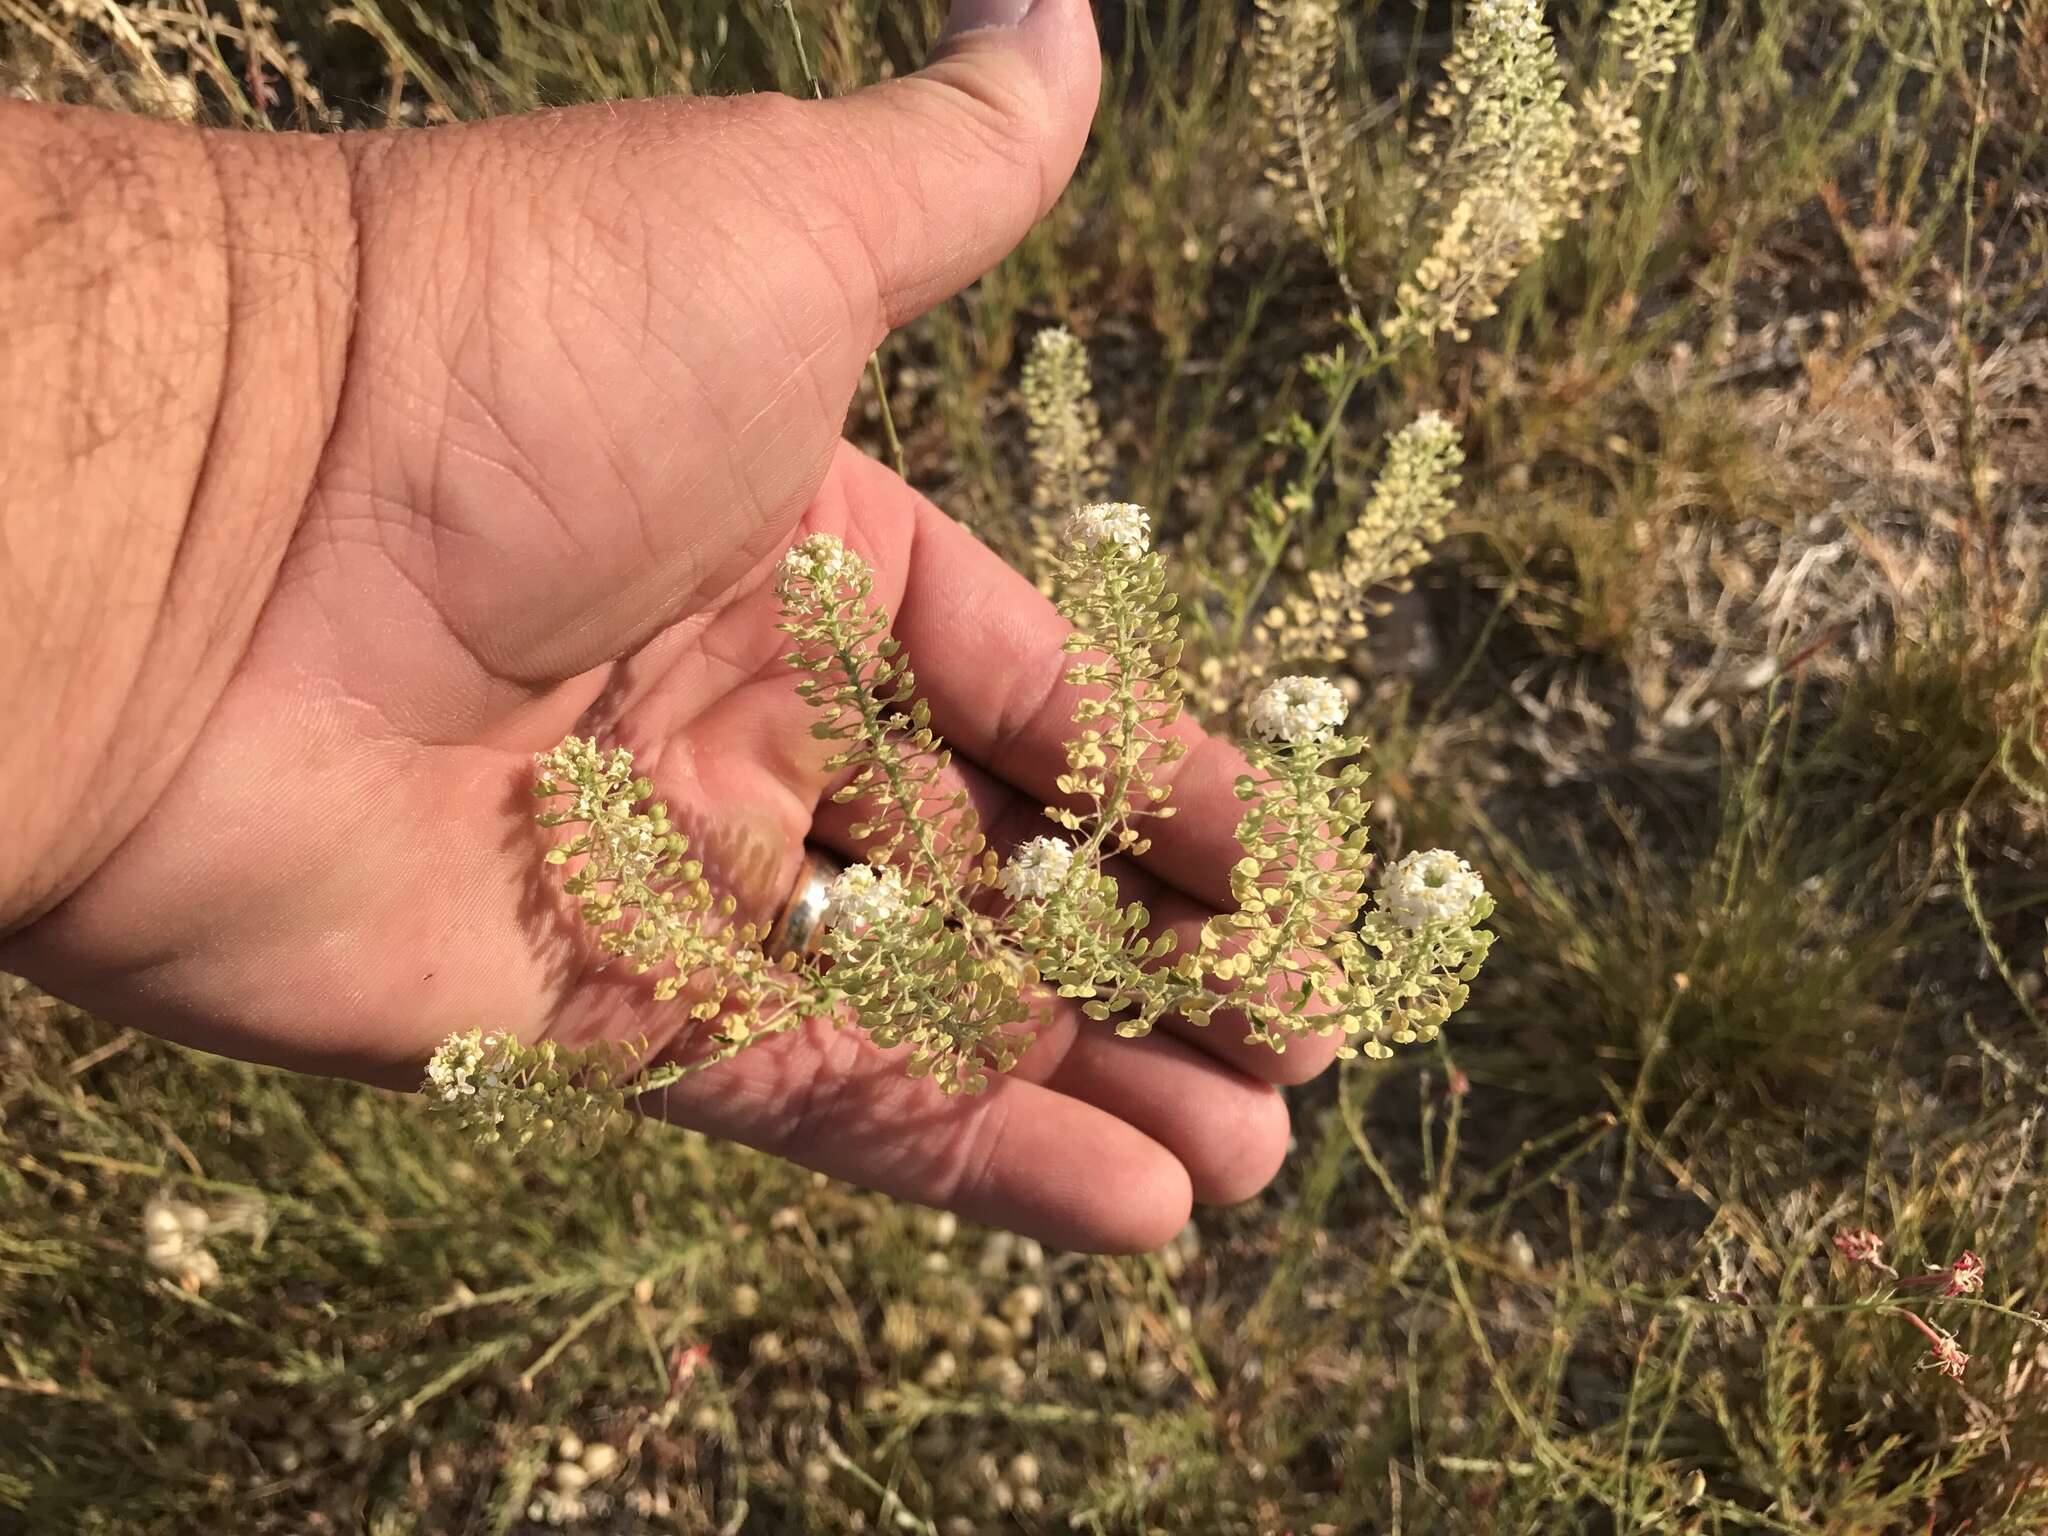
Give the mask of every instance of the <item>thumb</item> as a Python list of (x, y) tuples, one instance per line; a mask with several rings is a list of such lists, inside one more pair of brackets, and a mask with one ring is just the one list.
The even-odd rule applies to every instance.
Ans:
[(918, 73), (808, 109), (810, 180), (843, 215), (868, 256), (877, 283), (878, 329), (896, 326), (972, 283), (1004, 257), (1051, 207), (1074, 170), (1087, 137), (1099, 90), (1100, 57), (1087, 0), (955, 0), (933, 59)]
[(923, 71), (834, 101), (799, 102), (778, 96), (649, 101), (521, 115), (454, 130), (369, 136), (352, 144), (359, 295), (343, 387), (315, 501), (323, 519), (390, 524), (392, 507), (408, 511), (407, 580), (431, 592), (441, 622), (493, 673), (526, 681), (563, 678), (628, 652), (683, 615), (702, 609), (776, 553), (825, 477), (866, 359), (886, 330), (973, 282), (1019, 242), (1057, 196), (1082, 153), (1101, 70), (1087, 0), (957, 0), (935, 56)]

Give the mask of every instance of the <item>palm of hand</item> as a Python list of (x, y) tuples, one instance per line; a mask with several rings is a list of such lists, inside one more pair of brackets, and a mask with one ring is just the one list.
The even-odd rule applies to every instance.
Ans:
[[(1058, 620), (1027, 585), (889, 473), (836, 442), (839, 421), (879, 328), (961, 275), (904, 279), (830, 211), (762, 195), (817, 145), (786, 108), (740, 102), (688, 109), (703, 136), (752, 145), (741, 190), (691, 157), (686, 132), (653, 136), (637, 158), (617, 153), (617, 114), (475, 129), (511, 137), (458, 184), (485, 214), (455, 241), (432, 215), (471, 145), (399, 138), (365, 158), (358, 312), (349, 372), (319, 478), (246, 656), (164, 799), (62, 916), (102, 970), (74, 990), (141, 984), (155, 1005), (150, 1027), (238, 1055), (405, 1084), (440, 1036), (472, 1026), (567, 1039), (669, 1039), (683, 1020), (636, 979), (599, 968), (539, 869), (531, 758), (576, 730), (631, 747), (741, 915), (765, 919), (791, 886), (807, 839), (859, 856), (785, 665), (769, 569), (800, 532), (836, 532), (865, 557), (996, 845), (1035, 834), (1066, 730)], [(858, 1037), (818, 1023), (671, 1089), (667, 1114), (861, 1182), (1080, 1246), (1146, 1247), (1172, 1235), (1192, 1198), (1239, 1199), (1266, 1182), (1285, 1147), (1286, 1111), (1267, 1083), (1309, 1076), (1329, 1055), (1306, 1047), (1281, 1059), (1234, 1041), (1222, 1022), (1200, 1039), (1121, 1040), (1063, 1008), (1048, 1011), (1025, 1064), (984, 1095), (943, 1101)], [(1172, 829), (1150, 871), (1124, 872), (1164, 921), (1197, 926), (1231, 864), (1235, 755), (1191, 734)], [(535, 154), (557, 171), (546, 190), (514, 186)], [(578, 156), (578, 132), (600, 135), (613, 152)], [(150, 905), (134, 893), (167, 887), (181, 899)], [(593, 166), (563, 197), (562, 167)]]

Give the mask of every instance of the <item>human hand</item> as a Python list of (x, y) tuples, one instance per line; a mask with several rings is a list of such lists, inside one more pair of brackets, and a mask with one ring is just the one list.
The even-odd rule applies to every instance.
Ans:
[[(806, 840), (859, 857), (783, 656), (770, 573), (795, 537), (831, 531), (863, 555), (996, 847), (1040, 832), (1070, 718), (1058, 619), (1027, 583), (895, 477), (838, 440), (846, 406), (879, 337), (990, 267), (1046, 209), (1074, 166), (1096, 97), (1098, 59), (1083, 0), (985, 0), (921, 74), (830, 104), (766, 96), (577, 109), (428, 132), (271, 144), (251, 136), (209, 145), (230, 204), (288, 173), (314, 179), (293, 201), (329, 292), (308, 302), (329, 321), (294, 333), (290, 305), (237, 306), (222, 411), (196, 483), (261, 486), (250, 556), (203, 623), (233, 640), (195, 674), (200, 705), (115, 737), (134, 814), (53, 863), (86, 866), (46, 896), (0, 958), (106, 1015), (230, 1054), (404, 1085), (443, 1035), (472, 1026), (575, 1043), (622, 1037), (682, 1048), (683, 1011), (654, 1002), (645, 981), (603, 970), (538, 877), (531, 758), (574, 730), (629, 747), (744, 918), (770, 915), (796, 879)], [(677, 1084), (664, 1098), (671, 1117), (859, 1182), (1077, 1247), (1145, 1249), (1177, 1231), (1192, 1200), (1235, 1201), (1263, 1186), (1284, 1154), (1288, 1117), (1271, 1084), (1319, 1071), (1332, 1049), (1311, 1041), (1277, 1057), (1223, 1024), (1125, 1041), (1058, 1006), (1021, 1067), (980, 1095), (942, 1099), (860, 1038), (820, 1022)], [(1240, 760), (1190, 727), (1174, 803), (1145, 867), (1122, 872), (1157, 915), (1190, 933), (1227, 894)], [(304, 345), (320, 388), (267, 400), (250, 359)], [(306, 455), (302, 482), (249, 467), (279, 442)]]

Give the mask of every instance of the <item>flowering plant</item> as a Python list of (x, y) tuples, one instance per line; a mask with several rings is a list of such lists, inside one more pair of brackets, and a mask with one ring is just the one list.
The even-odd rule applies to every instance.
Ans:
[[(1474, 0), (1413, 146), (1419, 243), (1386, 308), (1372, 316), (1359, 289), (1340, 171), (1358, 134), (1334, 99), (1339, 33), (1329, 0), (1261, 0), (1253, 73), (1268, 172), (1341, 280), (1348, 346), (1304, 361), (1322, 416), (1291, 415), (1274, 437), (1294, 463), (1284, 483), (1258, 489), (1230, 550), (1190, 542), (1188, 566), (1202, 577), (1185, 660), (1178, 605), (1141, 506), (1098, 501), (1109, 467), (1083, 345), (1063, 328), (1039, 333), (1022, 370), (1037, 518), (990, 534), (1071, 620), (1066, 678), (1078, 698), (1051, 831), (998, 855), (961, 789), (945, 789), (948, 758), (861, 558), (830, 534), (806, 537), (783, 559), (776, 584), (799, 678), (867, 855), (833, 885), (816, 954), (772, 954), (762, 927), (736, 919), (626, 751), (573, 737), (538, 761), (543, 825), (576, 829), (549, 853), (602, 946), (709, 1028), (686, 1066), (663, 1066), (666, 1082), (817, 1017), (855, 1026), (946, 1092), (977, 1091), (1028, 1048), (1034, 993), (1048, 989), (1131, 1037), (1172, 1015), (1202, 1026), (1225, 1014), (1275, 1052), (1306, 1035), (1338, 1034), (1342, 1056), (1430, 1038), (1462, 1003), (1489, 946), (1490, 899), (1467, 863), (1442, 849), (1408, 855), (1368, 884), (1365, 778), (1345, 696), (1330, 679), (1444, 533), (1463, 456), (1451, 422), (1426, 410), (1386, 437), (1370, 492), (1354, 510), (1332, 457), (1346, 407), (1402, 353), (1461, 338), (1639, 147), (1641, 113), (1691, 45), (1692, 0), (1627, 0), (1608, 20), (1604, 66), (1574, 98), (1537, 0)], [(1187, 947), (1119, 890), (1113, 860), (1144, 855), (1169, 803), (1184, 699), (1209, 720), (1240, 718), (1249, 737), (1230, 911), (1208, 920)], [(547, 1104), (601, 1077), (610, 1103), (632, 1091), (624, 1062), (555, 1052), (511, 1095)], [(476, 1070), (431, 1088), (460, 1113), (497, 1132), (507, 1091), (467, 1092)], [(519, 1048), (499, 1039), (499, 1081), (525, 1064)]]
[[(992, 851), (964, 791), (942, 787), (948, 756), (859, 556), (831, 535), (812, 535), (784, 556), (776, 584), (799, 686), (813, 706), (866, 855), (831, 886), (822, 942), (813, 956), (770, 953), (763, 928), (737, 919), (625, 750), (572, 737), (538, 760), (542, 824), (574, 831), (548, 852), (601, 946), (710, 1028), (683, 1064), (633, 1078), (634, 1053), (526, 1050), (502, 1035), (451, 1041), (428, 1088), (486, 1135), (522, 1137), (589, 1113), (580, 1093), (611, 1105), (817, 1017), (854, 1025), (947, 1093), (976, 1092), (1028, 1050), (1033, 993), (1047, 988), (1130, 1037), (1171, 1016), (1205, 1025), (1225, 1011), (1274, 1052), (1310, 1033), (1339, 1035), (1339, 1055), (1386, 1055), (1394, 1044), (1430, 1038), (1461, 1005), (1491, 943), (1486, 887), (1457, 854), (1432, 849), (1399, 859), (1369, 890), (1361, 736), (1345, 735), (1349, 701), (1330, 679), (1444, 532), (1463, 455), (1450, 421), (1426, 411), (1385, 437), (1370, 494), (1355, 506), (1330, 457), (1349, 403), (1401, 353), (1462, 337), (1637, 150), (1642, 112), (1692, 44), (1693, 0), (1628, 0), (1609, 18), (1604, 66), (1575, 101), (1537, 0), (1474, 0), (1409, 153), (1419, 188), (1416, 257), (1378, 318), (1358, 288), (1341, 175), (1361, 132), (1334, 100), (1340, 35), (1329, 0), (1261, 0), (1252, 71), (1268, 174), (1338, 275), (1349, 343), (1302, 365), (1323, 404), (1323, 421), (1294, 413), (1273, 437), (1295, 462), (1284, 484), (1259, 487), (1229, 550), (1190, 540), (1187, 564), (1203, 576), (1186, 660), (1177, 604), (1142, 507), (1098, 500), (1110, 466), (1082, 343), (1059, 327), (1034, 337), (1021, 380), (1037, 518), (990, 534), (1073, 624), (1065, 680), (1078, 691), (1053, 834)], [(1249, 735), (1232, 909), (1207, 921), (1187, 948), (1118, 890), (1111, 859), (1143, 855), (1169, 804), (1184, 699), (1207, 721), (1240, 718)]]
[[(867, 856), (832, 884), (817, 957), (769, 954), (758, 926), (736, 921), (626, 752), (573, 737), (538, 760), (542, 824), (577, 830), (547, 852), (604, 948), (712, 1026), (709, 1053), (659, 1070), (666, 1082), (815, 1016), (833, 1016), (886, 1048), (907, 1047), (907, 1069), (948, 1093), (979, 1090), (1029, 1047), (1032, 992), (1049, 988), (1132, 1037), (1173, 1013), (1202, 1025), (1229, 1009), (1243, 1017), (1250, 1037), (1279, 1052), (1303, 1035), (1341, 1033), (1340, 1054), (1386, 1055), (1394, 1044), (1431, 1038), (1460, 1003), (1488, 948), (1490, 900), (1467, 864), (1444, 851), (1399, 860), (1371, 892), (1359, 738), (1342, 734), (1348, 707), (1334, 683), (1296, 675), (1270, 682), (1249, 704), (1251, 772), (1239, 779), (1241, 858), (1230, 877), (1237, 910), (1211, 919), (1184, 953), (1140, 904), (1122, 899), (1109, 859), (1146, 852), (1153, 824), (1174, 814), (1166, 770), (1183, 751), (1171, 730), (1182, 709), (1179, 626), (1145, 511), (1129, 504), (1094, 504), (1072, 513), (1055, 576), (1071, 631), (1065, 677), (1077, 694), (1061, 803), (1045, 811), (1059, 832), (1026, 840), (1002, 859), (989, 846), (964, 793), (939, 787), (948, 759), (860, 558), (833, 535), (810, 535), (783, 558), (777, 586), (800, 690), (820, 714), (814, 732), (833, 744), (839, 801), (860, 803)], [(498, 1124), (521, 1095), (503, 1086), (521, 1066), (494, 1037), (457, 1038), (436, 1059), (429, 1086), (466, 1116)], [(573, 1090), (559, 1053), (546, 1063), (548, 1099)], [(619, 1081), (618, 1064), (606, 1062), (602, 1089)]]

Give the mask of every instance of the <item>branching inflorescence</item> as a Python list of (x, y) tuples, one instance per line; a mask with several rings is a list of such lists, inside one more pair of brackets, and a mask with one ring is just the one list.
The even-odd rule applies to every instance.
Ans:
[[(1582, 213), (1589, 197), (1615, 186), (1641, 142), (1641, 113), (1693, 44), (1694, 0), (1622, 0), (1607, 16), (1600, 64), (1581, 90), (1569, 84), (1540, 0), (1472, 0), (1460, 21), (1442, 78), (1426, 99), (1421, 130), (1410, 142), (1372, 144), (1338, 110), (1332, 84), (1341, 53), (1340, 18), (1328, 0), (1260, 0), (1251, 81), (1268, 176), (1290, 202), (1296, 225), (1313, 235), (1343, 288), (1345, 344), (1302, 360), (1311, 407), (1290, 414), (1269, 438), (1293, 463), (1287, 477), (1252, 491), (1248, 517), (1229, 526), (1230, 544), (1201, 562), (1214, 576), (1193, 674), (1195, 704), (1209, 718), (1230, 714), (1248, 690), (1285, 667), (1341, 665), (1385, 606), (1378, 593), (1400, 590), (1444, 533), (1462, 456), (1457, 436), (1441, 417), (1425, 413), (1386, 438), (1371, 496), (1354, 515), (1347, 412), (1397, 359), (1447, 339), (1464, 340), (1472, 325), (1496, 313), (1507, 287)], [(1359, 170), (1389, 164), (1389, 150), (1417, 191), (1405, 277), (1376, 309), (1360, 291), (1343, 218)]]
[(1095, 501), (1106, 480), (1099, 412), (1092, 395), (1091, 371), (1086, 348), (1066, 327), (1054, 326), (1035, 333), (1022, 369), (1020, 388), (1033, 467), (1031, 504), (1042, 511), (1063, 512)]
[[(1643, 101), (1669, 81), (1693, 40), (1695, 0), (1621, 0), (1606, 20), (1602, 65), (1582, 90), (1571, 90), (1540, 0), (1471, 0), (1455, 35), (1443, 77), (1427, 98), (1421, 131), (1400, 153), (1422, 194), (1418, 216), (1419, 255), (1387, 314), (1364, 340), (1388, 351), (1443, 335), (1464, 339), (1471, 324), (1494, 313), (1505, 287), (1582, 211), (1587, 198), (1613, 187), (1640, 146)], [(1368, 331), (1354, 284), (1345, 220), (1354, 133), (1332, 87), (1341, 50), (1338, 15), (1330, 0), (1259, 0), (1249, 83), (1267, 175), (1289, 203), (1295, 224), (1318, 244), (1342, 284), (1359, 330)]]
[(1308, 570), (1302, 590), (1273, 605), (1254, 626), (1244, 665), (1262, 670), (1274, 664), (1337, 664), (1368, 632), (1370, 619), (1385, 611), (1383, 592), (1403, 591), (1444, 533), (1463, 456), (1456, 431), (1443, 416), (1429, 411), (1387, 438), (1385, 459), (1367, 502), (1345, 536), (1341, 558), (1330, 568)]
[(1344, 210), (1333, 189), (1339, 156), (1345, 147), (1346, 127), (1334, 86), (1341, 45), (1334, 0), (1258, 0), (1250, 63), (1249, 94), (1258, 111), (1257, 126), (1264, 175), (1291, 204), (1296, 225), (1319, 244), (1341, 278), (1347, 262)]
[(1395, 346), (1445, 333), (1463, 340), (1473, 322), (1493, 314), (1505, 287), (1582, 211), (1587, 197), (1612, 187), (1640, 145), (1641, 96), (1662, 87), (1692, 43), (1693, 0), (1624, 0), (1607, 21), (1614, 64), (1573, 104), (1540, 0), (1474, 0), (1459, 30), (1442, 80), (1428, 101), (1426, 128), (1415, 149), (1429, 169), (1428, 244), (1419, 264), (1397, 293), (1394, 312), (1381, 327), (1385, 344)]
[(1019, 388), (1031, 458), (1031, 505), (1036, 513), (1023, 554), (1027, 572), (1050, 594), (1062, 530), (1059, 520), (1071, 509), (1096, 502), (1106, 482), (1106, 448), (1102, 438), (1099, 411), (1093, 397), (1090, 363), (1084, 344), (1067, 328), (1055, 325), (1034, 334), (1023, 366)]
[[(813, 733), (832, 744), (838, 800), (858, 804), (865, 859), (837, 877), (818, 956), (768, 955), (756, 928), (736, 920), (626, 752), (573, 737), (538, 760), (539, 821), (575, 832), (546, 852), (603, 948), (711, 1026), (709, 1054), (658, 1069), (663, 1084), (811, 1018), (833, 1018), (907, 1054), (907, 1069), (948, 1093), (980, 1090), (1029, 1047), (1035, 999), (1049, 990), (1126, 1035), (1143, 1035), (1170, 1014), (1202, 1025), (1234, 1012), (1252, 1037), (1279, 1052), (1302, 1036), (1339, 1034), (1341, 1054), (1387, 1055), (1393, 1044), (1432, 1038), (1463, 997), (1488, 948), (1490, 899), (1463, 861), (1440, 851), (1400, 860), (1372, 891), (1359, 739), (1343, 735), (1344, 697), (1322, 678), (1282, 677), (1253, 700), (1239, 860), (1229, 876), (1236, 909), (1209, 920), (1186, 949), (1140, 904), (1121, 899), (1110, 859), (1143, 856), (1170, 803), (1182, 704), (1176, 610), (1143, 508), (1097, 503), (1070, 516), (1057, 582), (1072, 630), (1065, 673), (1075, 700), (1060, 801), (1045, 812), (1055, 829), (997, 857), (963, 791), (946, 787), (948, 755), (859, 557), (832, 535), (810, 535), (784, 558), (777, 584), (800, 690), (819, 713)], [(525, 1138), (572, 1114), (589, 1066), (606, 1104), (649, 1085), (628, 1082), (628, 1053), (590, 1062), (490, 1035), (451, 1038), (430, 1068), (429, 1093), (487, 1134)]]

